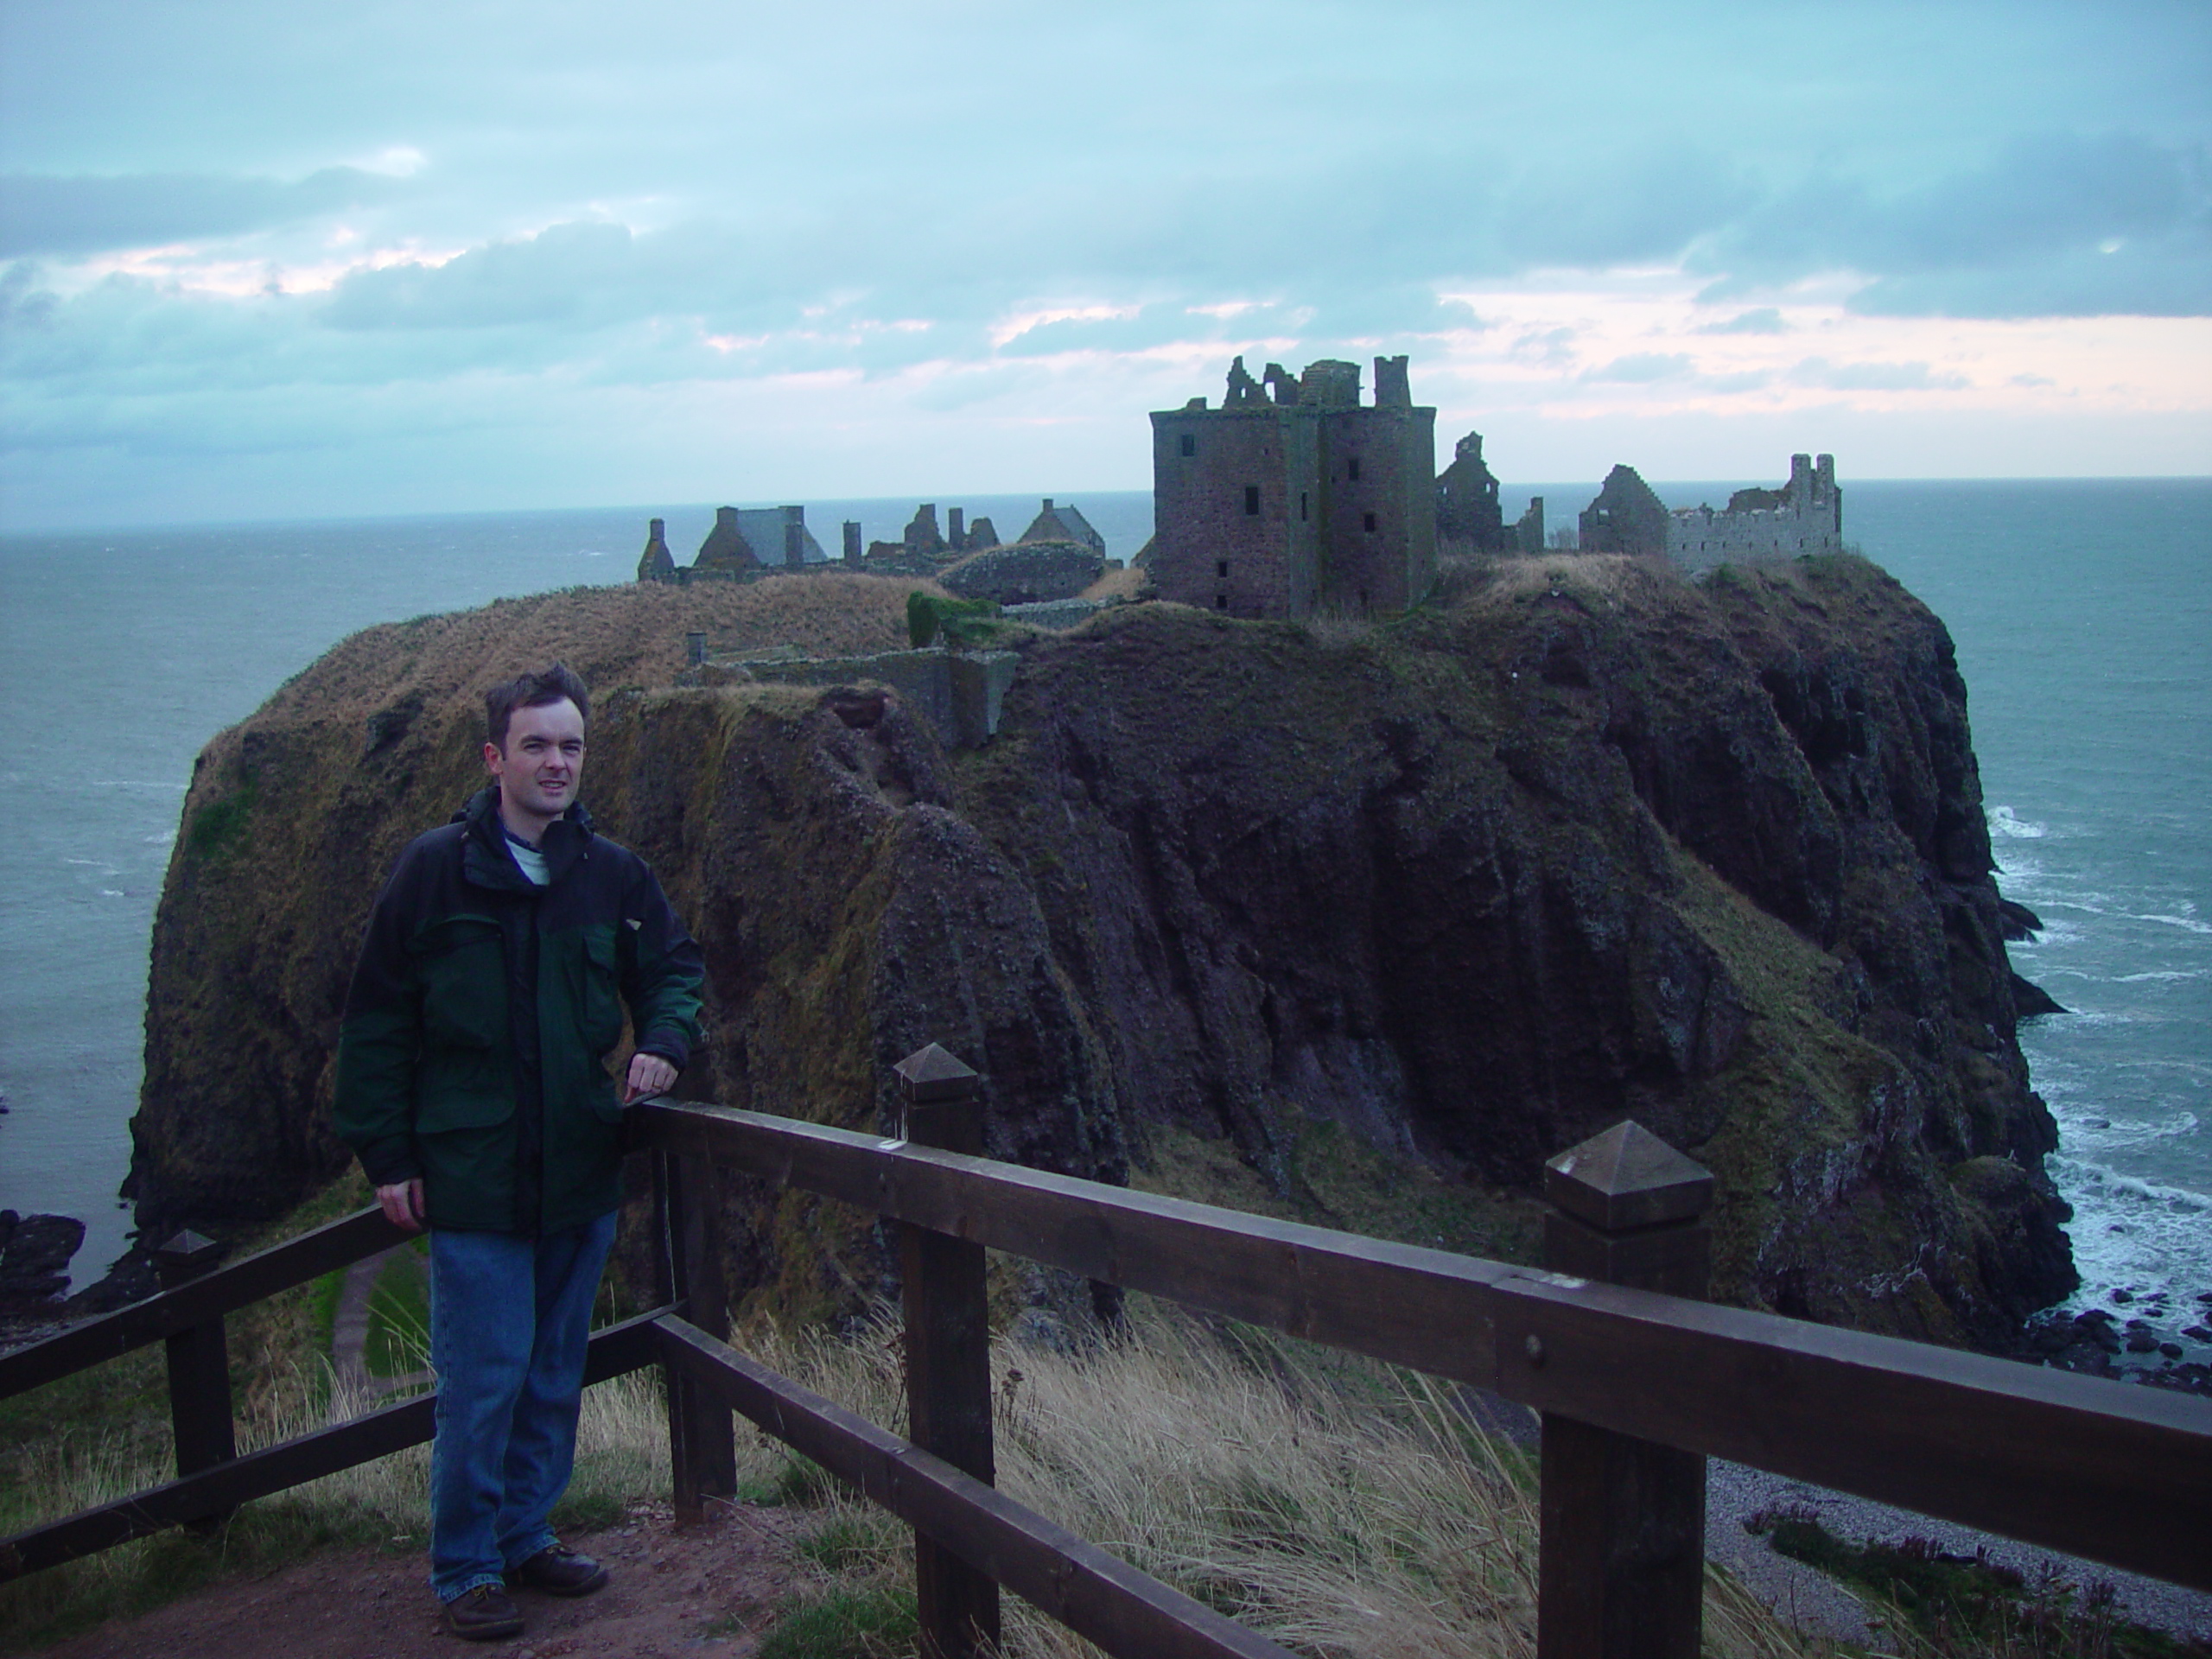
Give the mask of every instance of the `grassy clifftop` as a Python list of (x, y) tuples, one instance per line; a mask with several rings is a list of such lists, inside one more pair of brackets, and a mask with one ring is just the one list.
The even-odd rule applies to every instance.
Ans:
[[(1623, 558), (1558, 556), (1464, 575), (1453, 600), (1389, 626), (1239, 623), (1169, 605), (1123, 607), (1067, 635), (1029, 639), (994, 744), (953, 754), (880, 691), (678, 686), (684, 632), (844, 652), (897, 648), (910, 582), (818, 575), (733, 587), (579, 591), (370, 631), (341, 645), (203, 756), (157, 923), (137, 1192), (147, 1225), (221, 1227), (275, 1212), (343, 1164), (321, 1120), (343, 983), (375, 884), (403, 842), (446, 816), (477, 780), (475, 700), (485, 684), (559, 653), (595, 687), (585, 798), (605, 830), (650, 857), (702, 940), (710, 969), (706, 1040), (686, 1093), (855, 1126), (880, 1121), (889, 1064), (936, 1039), (985, 1072), (993, 1152), (1074, 1174), (1154, 1183), (1493, 1253), (1527, 1249), (1529, 1198), (1544, 1157), (1627, 1115), (1705, 1160), (1719, 1178), (1718, 1292), (1742, 1303), (1913, 1335), (1994, 1341), (2071, 1273), (2040, 1160), (2053, 1128), (2027, 1086), (1961, 683), (1942, 626), (1878, 569), (1854, 558), (1733, 573), (1699, 588)], [(804, 1315), (852, 1306), (882, 1287), (885, 1265), (863, 1219), (764, 1190), (733, 1200), (734, 1273), (758, 1308)]]

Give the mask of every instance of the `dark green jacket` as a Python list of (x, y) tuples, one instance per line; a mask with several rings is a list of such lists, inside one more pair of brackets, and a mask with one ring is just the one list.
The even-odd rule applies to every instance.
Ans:
[(625, 1003), (640, 1048), (684, 1066), (696, 1036), (702, 974), (701, 955), (643, 859), (594, 833), (580, 804), (549, 827), (541, 844), (551, 882), (541, 889), (524, 878), (506, 849), (493, 789), (482, 791), (447, 825), (418, 837), (402, 853), (375, 905), (346, 1001), (338, 1054), (334, 1125), (379, 1186), (422, 1176), (432, 1226), (537, 1235), (589, 1223), (618, 1205), (621, 1095), (606, 1059), (621, 1041)]

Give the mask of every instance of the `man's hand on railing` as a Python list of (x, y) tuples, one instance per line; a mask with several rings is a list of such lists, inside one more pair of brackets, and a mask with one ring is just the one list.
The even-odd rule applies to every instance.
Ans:
[(404, 1182), (378, 1186), (376, 1191), (378, 1200), (386, 1218), (394, 1224), (410, 1231), (419, 1231), (426, 1215), (424, 1205), (424, 1184), (420, 1177)]
[(677, 1074), (676, 1066), (663, 1056), (642, 1051), (632, 1055), (628, 1067), (623, 1103), (626, 1105), (645, 1097), (663, 1093), (672, 1085)]

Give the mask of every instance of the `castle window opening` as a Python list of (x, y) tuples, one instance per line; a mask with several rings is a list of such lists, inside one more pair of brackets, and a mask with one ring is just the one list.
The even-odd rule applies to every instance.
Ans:
[(1217, 578), (1226, 579), (1229, 574), (1229, 563), (1225, 560), (1217, 561)]
[(1192, 457), (1196, 454), (1197, 445), (1195, 435), (1186, 433), (1181, 435), (1179, 442), (1179, 454), (1185, 457)]
[(1260, 512), (1260, 488), (1255, 485), (1247, 485), (1244, 489), (1244, 511), (1247, 515), (1256, 516)]
[(1300, 497), (1300, 517), (1301, 521), (1307, 520), (1309, 514), (1307, 493), (1301, 492)]
[(1227, 611), (1229, 604), (1228, 595), (1224, 593), (1217, 593), (1215, 603), (1217, 610)]
[(1357, 481), (1360, 477), (1360, 461), (1357, 456), (1349, 458), (1347, 477), (1351, 481)]
[(1372, 532), (1377, 529), (1377, 518), (1376, 514), (1372, 512), (1363, 514), (1363, 527), (1366, 531)]

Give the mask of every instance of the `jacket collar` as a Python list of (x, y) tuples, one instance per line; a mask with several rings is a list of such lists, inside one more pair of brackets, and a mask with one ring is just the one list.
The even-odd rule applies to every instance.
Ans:
[[(505, 828), (498, 810), (499, 790), (494, 784), (479, 791), (454, 813), (453, 821), (465, 823), (464, 876), (473, 884), (495, 890), (535, 892), (535, 886), (523, 874), (506, 849)], [(588, 845), (595, 834), (588, 811), (579, 801), (549, 825), (539, 846), (546, 859), (550, 885), (557, 885), (578, 862), (588, 856)]]

